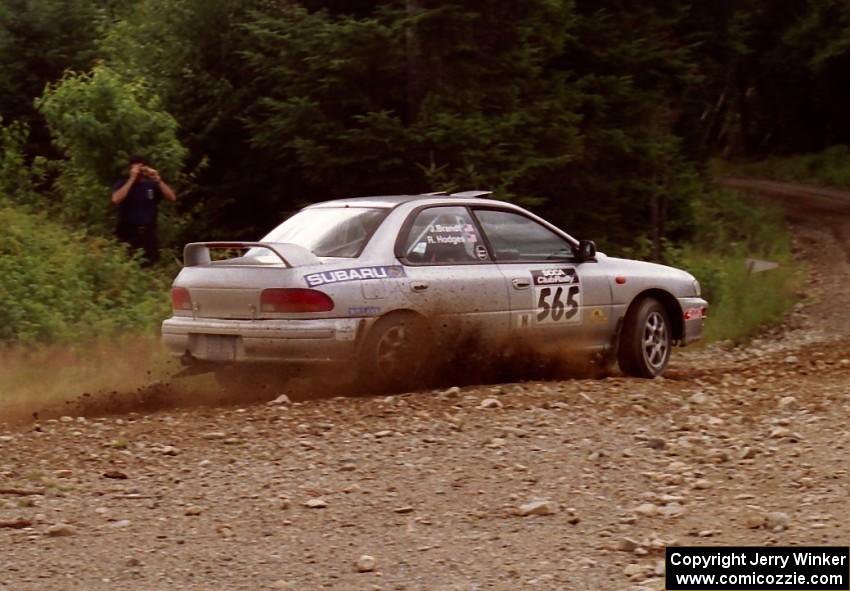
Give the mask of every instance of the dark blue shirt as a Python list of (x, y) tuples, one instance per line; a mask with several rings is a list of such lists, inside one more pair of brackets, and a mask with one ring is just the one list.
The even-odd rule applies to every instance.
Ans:
[[(164, 198), (158, 182), (145, 178), (138, 178), (129, 191), (126, 197), (118, 206), (119, 221), (124, 223), (141, 226), (156, 224), (158, 203)], [(113, 193), (122, 187), (129, 179), (123, 179), (116, 182), (113, 186)]]

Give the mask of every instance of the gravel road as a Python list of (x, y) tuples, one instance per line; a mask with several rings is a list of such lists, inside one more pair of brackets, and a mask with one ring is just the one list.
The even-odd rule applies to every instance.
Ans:
[(677, 351), (667, 378), (652, 381), (624, 378), (478, 386), (388, 397), (326, 398), (302, 402), (51, 419), (32, 424), (0, 427), (0, 590), (373, 590), (663, 590), (663, 549), (666, 544), (845, 544), (850, 537), (850, 433), (846, 428), (850, 402), (850, 304), (849, 218), (841, 212), (817, 210), (793, 217), (796, 254), (809, 263), (805, 299), (783, 325), (742, 348), (719, 344), (693, 351)]

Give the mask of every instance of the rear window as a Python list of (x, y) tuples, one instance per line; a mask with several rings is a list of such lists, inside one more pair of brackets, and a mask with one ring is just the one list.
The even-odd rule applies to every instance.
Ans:
[(264, 237), (261, 242), (288, 243), (299, 245), (320, 257), (330, 257), (351, 258), (358, 257), (368, 240), (386, 216), (388, 210), (383, 208), (345, 207), (322, 207), (302, 210), (288, 219)]

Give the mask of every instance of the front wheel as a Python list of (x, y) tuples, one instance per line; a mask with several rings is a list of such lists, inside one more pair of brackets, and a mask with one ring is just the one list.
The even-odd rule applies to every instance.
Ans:
[(428, 328), (423, 318), (411, 314), (400, 314), (382, 318), (372, 327), (363, 345), (358, 364), (358, 385), (362, 391), (397, 392), (413, 389), (422, 383), (431, 348)]
[(618, 354), (618, 359), (621, 370), (628, 375), (646, 378), (655, 378), (663, 373), (669, 362), (672, 346), (671, 324), (666, 310), (659, 301), (653, 298), (646, 298), (638, 303), (628, 314), (621, 333)]

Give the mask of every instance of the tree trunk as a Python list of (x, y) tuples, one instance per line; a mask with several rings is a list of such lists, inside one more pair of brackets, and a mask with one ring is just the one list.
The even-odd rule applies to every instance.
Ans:
[(662, 237), (663, 233), (662, 222), (662, 215), (661, 196), (658, 187), (653, 193), (650, 200), (651, 234), (652, 247), (651, 254), (652, 261), (660, 262), (662, 257)]
[[(407, 115), (408, 123), (413, 123), (418, 120), (422, 103), (427, 89), (426, 65), (424, 57), (421, 36), (415, 22), (411, 22), (406, 29), (405, 36), (407, 55)], [(408, 16), (412, 20), (417, 16), (422, 13), (425, 8), (425, 0), (405, 0), (406, 11)]]

